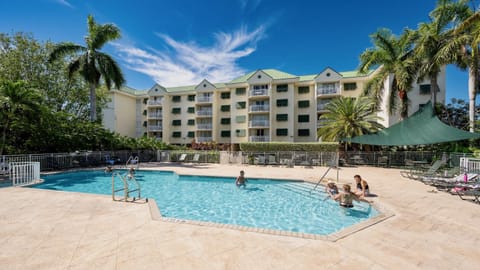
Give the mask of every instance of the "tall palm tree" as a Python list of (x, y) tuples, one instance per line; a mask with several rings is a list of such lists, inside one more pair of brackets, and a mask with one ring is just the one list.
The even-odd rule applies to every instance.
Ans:
[(392, 90), (387, 98), (388, 109), (391, 114), (398, 108), (397, 102), (400, 101), (400, 115), (405, 118), (408, 114), (408, 94), (417, 76), (417, 66), (416, 59), (412, 57), (412, 47), (416, 32), (406, 29), (400, 37), (396, 37), (389, 29), (380, 29), (371, 36), (374, 47), (366, 50), (360, 56), (360, 62), (359, 71), (366, 74), (370, 69), (380, 67), (379, 71), (365, 85), (364, 94), (371, 97), (376, 101), (377, 105), (383, 101), (384, 90), (384, 84), (391, 74), (393, 78), (390, 88)]
[(0, 84), (0, 125), (2, 128), (1, 132), (0, 151), (0, 155), (3, 154), (6, 143), (6, 137), (12, 125), (17, 121), (21, 121), (22, 117), (33, 117), (34, 113), (39, 111), (42, 98), (38, 91), (35, 90), (28, 87), (25, 82), (21, 81), (16, 82), (8, 81), (2, 81)]
[(375, 114), (375, 101), (368, 97), (351, 98), (349, 97), (340, 97), (333, 100), (327, 104), (325, 108), (328, 112), (322, 115), (320, 119), (324, 124), (318, 131), (318, 136), (322, 138), (325, 141), (337, 141), (343, 138), (349, 138), (360, 135), (371, 133), (383, 128), (383, 126), (377, 122), (382, 119)]
[(480, 42), (480, 13), (472, 11), (468, 5), (469, 1), (465, 0), (461, 0), (457, 3), (445, 0), (445, 5), (440, 5), (431, 13), (435, 16), (439, 16), (440, 12), (449, 12), (454, 20), (452, 22), (453, 27), (451, 37), (443, 48), (438, 53), (436, 61), (447, 63), (453, 63), (463, 69), (468, 69), (469, 114), (469, 130), (474, 133), (475, 125), (475, 101), (477, 92), (479, 88), (480, 64), (480, 52), (479, 48)]
[(89, 85), (90, 91), (90, 121), (97, 121), (96, 102), (96, 90), (102, 78), (108, 90), (112, 88), (112, 82), (118, 89), (124, 84), (125, 80), (121, 70), (119, 66), (113, 58), (109, 55), (99, 51), (107, 42), (120, 38), (120, 32), (119, 28), (112, 24), (105, 24), (101, 25), (96, 23), (90, 14), (87, 19), (88, 27), (88, 34), (85, 38), (86, 46), (77, 45), (70, 42), (66, 42), (56, 45), (50, 54), (49, 59), (51, 61), (73, 54), (77, 54), (68, 65), (68, 76), (71, 78), (75, 73), (79, 73)]

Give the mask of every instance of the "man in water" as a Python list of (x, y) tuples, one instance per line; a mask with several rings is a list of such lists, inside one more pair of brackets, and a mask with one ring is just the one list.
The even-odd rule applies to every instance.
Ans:
[(242, 187), (246, 188), (246, 183), (247, 181), (245, 177), (244, 176), (244, 172), (242, 169), (240, 172), (240, 176), (238, 176), (235, 183), (237, 187), (239, 187), (244, 186)]

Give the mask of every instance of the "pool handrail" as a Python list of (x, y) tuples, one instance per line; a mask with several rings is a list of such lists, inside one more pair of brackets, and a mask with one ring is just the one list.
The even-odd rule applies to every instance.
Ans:
[[(128, 198), (130, 193), (137, 191), (138, 191), (138, 197), (133, 197), (133, 198), (132, 202), (136, 200), (141, 199), (141, 189), (140, 185), (133, 174), (128, 172), (127, 174), (123, 175), (117, 172), (113, 172), (112, 175), (112, 200), (115, 201), (122, 201), (122, 199), (116, 199), (115, 194), (120, 191), (124, 191), (124, 196), (123, 201), (128, 202)], [(122, 180), (124, 187), (119, 189), (115, 189), (115, 176), (118, 176)], [(132, 181), (135, 183), (137, 188), (132, 190), (129, 189), (128, 181)]]

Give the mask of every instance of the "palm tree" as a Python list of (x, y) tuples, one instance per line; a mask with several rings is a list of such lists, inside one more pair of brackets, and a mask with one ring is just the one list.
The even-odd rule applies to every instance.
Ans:
[(15, 121), (21, 121), (21, 116), (29, 117), (33, 117), (33, 114), (39, 110), (42, 98), (38, 91), (35, 90), (28, 87), (25, 82), (21, 81), (16, 82), (8, 81), (2, 81), (0, 84), (0, 121), (2, 128), (2, 132), (0, 146), (0, 155), (3, 154), (6, 143), (6, 136)]
[(368, 97), (351, 98), (349, 97), (340, 97), (333, 100), (327, 104), (325, 108), (328, 112), (322, 115), (319, 120), (321, 120), (324, 124), (318, 131), (318, 136), (322, 138), (325, 141), (337, 141), (343, 138), (349, 138), (374, 132), (384, 127), (377, 121), (382, 120), (375, 112), (375, 101)]
[(394, 36), (389, 29), (380, 29), (370, 36), (375, 48), (370, 48), (363, 52), (360, 57), (361, 63), (358, 70), (362, 73), (367, 73), (370, 69), (380, 67), (377, 73), (365, 84), (364, 94), (371, 97), (375, 100), (377, 105), (383, 101), (384, 90), (384, 84), (391, 74), (393, 77), (390, 94), (387, 96), (389, 113), (392, 114), (397, 108), (398, 96), (400, 100), (400, 115), (405, 118), (408, 114), (408, 94), (417, 76), (417, 65), (416, 60), (412, 56), (412, 45), (415, 38), (415, 32), (408, 29), (399, 37)]
[(88, 26), (88, 34), (85, 38), (86, 47), (68, 42), (61, 43), (55, 46), (49, 56), (49, 61), (53, 61), (59, 58), (74, 54), (76, 55), (68, 66), (68, 75), (71, 79), (77, 71), (89, 85), (90, 91), (90, 119), (92, 122), (97, 120), (96, 103), (96, 90), (100, 83), (102, 77), (107, 89), (111, 90), (112, 82), (116, 88), (120, 88), (124, 84), (125, 80), (121, 70), (119, 66), (113, 58), (109, 55), (99, 51), (107, 42), (120, 38), (120, 32), (119, 28), (112, 24), (106, 24), (100, 25), (95, 22), (93, 17), (89, 15), (87, 20)]

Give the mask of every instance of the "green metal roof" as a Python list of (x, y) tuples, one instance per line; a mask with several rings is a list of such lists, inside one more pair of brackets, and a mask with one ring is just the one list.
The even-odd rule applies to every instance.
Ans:
[(139, 95), (143, 95), (147, 94), (146, 90), (137, 90), (133, 88), (127, 86), (123, 86), (119, 89), (115, 89), (115, 90), (126, 93), (137, 96)]
[(392, 146), (415, 145), (424, 145), (463, 140), (480, 138), (480, 134), (467, 132), (445, 124), (438, 119), (434, 113), (430, 101), (421, 109), (408, 118), (396, 124), (372, 134), (364, 135), (351, 138), (345, 138), (341, 141), (370, 145), (387, 145)]
[(300, 82), (305, 81), (310, 81), (314, 80), (314, 78), (319, 74), (315, 74), (311, 75), (303, 75), (299, 76), (299, 80)]
[(348, 78), (363, 77), (368, 76), (376, 70), (370, 70), (366, 73), (361, 73), (356, 70), (354, 71), (338, 72), (341, 74), (343, 78)]
[[(282, 79), (290, 79), (297, 78), (298, 76), (274, 69), (263, 69), (260, 71), (262, 71), (273, 79), (277, 80)], [(258, 71), (259, 70), (257, 70), (237, 78), (229, 82), (230, 84), (237, 83), (242, 83), (247, 81), (252, 75)]]
[(165, 88), (167, 92), (172, 93), (177, 92), (194, 91), (196, 86), (197, 85), (189, 85), (191, 86), (187, 86), (171, 87), (167, 87)]

